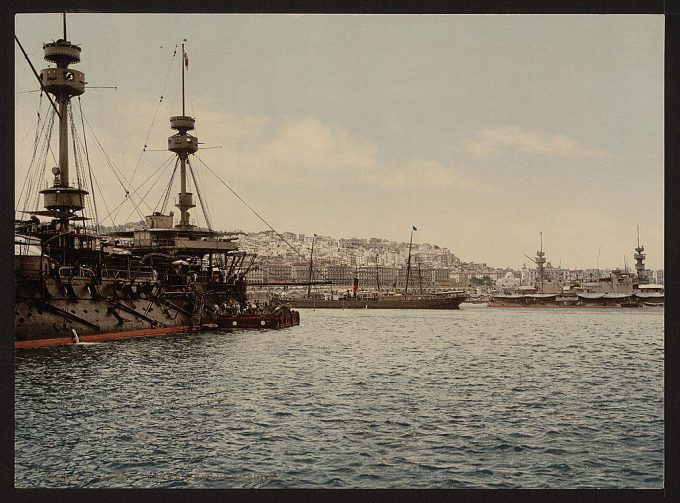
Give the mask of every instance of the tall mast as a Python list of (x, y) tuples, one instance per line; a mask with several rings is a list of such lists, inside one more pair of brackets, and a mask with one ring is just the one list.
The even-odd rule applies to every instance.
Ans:
[(182, 86), (182, 115), (185, 115), (185, 74), (186, 56), (184, 43), (182, 43), (182, 53), (181, 64)]
[(311, 297), (311, 285), (313, 277), (313, 256), (314, 246), (316, 235), (317, 234), (314, 234), (312, 243), (310, 256), (309, 271), (309, 280), (307, 296), (308, 298)]
[(405, 294), (409, 293), (408, 292), (408, 288), (409, 280), (411, 265), (411, 256), (412, 242), (413, 232), (417, 230), (415, 226), (412, 226), (412, 229), (410, 237), (409, 250), (408, 254), (407, 267), (407, 273), (405, 289)]
[(50, 214), (62, 221), (62, 225), (67, 226), (68, 220), (74, 212), (84, 209), (84, 197), (88, 192), (82, 189), (69, 186), (69, 180), (68, 129), (69, 125), (68, 108), (71, 97), (83, 94), (85, 89), (85, 78), (83, 72), (69, 69), (69, 65), (79, 63), (81, 50), (79, 46), (73, 44), (66, 39), (66, 17), (64, 13), (63, 18), (63, 28), (64, 38), (43, 45), (44, 59), (49, 62), (56, 64), (56, 68), (52, 67), (41, 70), (40, 77), (42, 88), (56, 98), (59, 116), (59, 147), (58, 166), (51, 168), (55, 177), (52, 186), (40, 191), (44, 198), (44, 205)]
[(647, 280), (645, 273), (645, 267), (644, 262), (646, 255), (644, 252), (644, 246), (640, 246), (639, 233), (639, 226), (637, 226), (637, 246), (635, 250), (634, 258), (636, 261), (635, 267), (637, 274), (638, 283), (645, 283)]
[(178, 202), (175, 206), (180, 210), (180, 220), (176, 227), (182, 230), (188, 230), (193, 227), (189, 222), (190, 215), (188, 210), (196, 206), (193, 200), (193, 193), (187, 192), (186, 175), (186, 170), (188, 155), (195, 153), (198, 149), (198, 138), (187, 133), (188, 131), (193, 130), (195, 125), (195, 119), (185, 115), (185, 89), (184, 74), (186, 63), (186, 57), (184, 45), (182, 44), (181, 72), (182, 78), (182, 115), (170, 117), (170, 122), (171, 128), (179, 132), (168, 138), (168, 150), (176, 153), (180, 161), (180, 190)]
[(378, 258), (379, 256), (380, 255), (376, 254), (376, 277), (377, 291), (380, 292), (380, 288), (379, 269)]
[(544, 266), (546, 262), (545, 255), (542, 248), (542, 230), (540, 233), (540, 249), (537, 254), (535, 262), (537, 266), (538, 280), (539, 289), (541, 293), (543, 292), (544, 270)]

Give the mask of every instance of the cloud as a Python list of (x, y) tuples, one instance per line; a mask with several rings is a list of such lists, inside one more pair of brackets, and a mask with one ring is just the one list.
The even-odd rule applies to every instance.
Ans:
[[(490, 188), (467, 176), (458, 169), (429, 159), (409, 159), (395, 163), (388, 163), (381, 159), (380, 148), (372, 142), (338, 126), (325, 123), (314, 117), (299, 118), (279, 123), (264, 117), (235, 117), (211, 118), (211, 122), (222, 124), (219, 129), (222, 135), (228, 133), (230, 146), (222, 153), (228, 158), (223, 164), (240, 178), (259, 183), (274, 179), (277, 184), (299, 186), (308, 184), (351, 183), (392, 191), (418, 190), (439, 192), (455, 190), (481, 192), (489, 192)], [(246, 142), (234, 141), (241, 128), (250, 132)]]
[(515, 126), (503, 126), (505, 127), (483, 129), (473, 137), (463, 140), (463, 147), (469, 152), (478, 156), (490, 156), (498, 154), (502, 150), (509, 149), (547, 156), (591, 158), (596, 157), (605, 157), (609, 154), (601, 150), (588, 148), (568, 137), (560, 134), (549, 136), (534, 132)]
[(335, 170), (339, 169), (352, 171), (370, 169), (376, 164), (377, 147), (369, 141), (353, 136), (348, 132), (336, 127), (328, 125), (314, 118), (305, 118), (290, 121), (283, 125), (273, 137), (260, 146), (259, 152), (270, 163), (286, 165), (301, 168), (313, 168), (319, 170)]
[(361, 182), (387, 189), (396, 191), (415, 190), (421, 190), (439, 192), (455, 190), (459, 191), (490, 192), (494, 190), (490, 187), (483, 185), (477, 181), (462, 174), (458, 169), (430, 160), (414, 160), (378, 172), (368, 172), (361, 175)]
[(199, 104), (196, 108), (201, 111), (196, 118), (196, 129), (194, 133), (199, 136), (199, 140), (213, 145), (216, 144), (223, 145), (227, 148), (233, 148), (245, 145), (251, 148), (254, 143), (261, 142), (268, 132), (268, 128), (272, 121), (270, 117), (260, 113), (244, 115), (225, 113), (210, 107), (209, 103), (202, 99), (196, 100)]

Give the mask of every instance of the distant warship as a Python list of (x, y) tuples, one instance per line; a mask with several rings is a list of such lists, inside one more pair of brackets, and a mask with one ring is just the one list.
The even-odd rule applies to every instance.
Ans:
[(491, 296), (489, 306), (494, 307), (635, 307), (654, 303), (663, 304), (663, 295), (642, 285), (648, 281), (644, 275), (644, 248), (639, 246), (639, 238), (635, 256), (637, 275), (618, 269), (612, 270), (609, 276), (580, 281), (566, 288), (547, 275), (545, 269), (546, 258), (542, 246), (542, 232), (541, 235), (541, 245), (533, 261), (536, 265), (536, 280), (534, 285), (521, 291), (515, 291)]

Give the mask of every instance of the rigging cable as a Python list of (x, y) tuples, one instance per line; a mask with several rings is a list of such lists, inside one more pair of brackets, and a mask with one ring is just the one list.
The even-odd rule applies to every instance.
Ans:
[[(77, 188), (82, 190), (85, 189), (83, 186), (81, 169), (82, 165), (78, 149), (78, 137), (76, 133), (75, 124), (72, 108), (71, 101), (68, 104), (68, 116), (71, 133), (72, 148), (74, 153), (74, 163), (76, 174), (76, 180)], [(66, 183), (69, 183), (68, 179)]]
[[(160, 179), (163, 174), (164, 173), (160, 170), (156, 172), (160, 174), (159, 175), (155, 182), (151, 184), (149, 188), (145, 194), (141, 197), (141, 200), (144, 201), (150, 192), (155, 188), (156, 184)], [(144, 219), (144, 217), (138, 209), (139, 205), (136, 205), (134, 209), (127, 218), (126, 221), (131, 217), (135, 210), (137, 210), (138, 214), (142, 217), (142, 222)], [(165, 167), (165, 165), (170, 163), (167, 161), (160, 167)]]
[[(69, 103), (70, 119), (73, 142), (74, 160), (77, 176), (78, 188), (83, 190), (90, 191), (85, 174), (85, 167), (83, 161), (83, 152), (84, 148), (76, 127), (75, 116), (73, 112), (73, 102)], [(94, 217), (95, 211), (93, 203), (89, 198), (85, 198), (85, 202), (87, 211), (83, 211), (83, 216), (89, 215)], [(85, 222), (83, 219), (83, 228), (86, 228)], [(82, 106), (81, 108), (81, 119), (82, 117)]]
[(306, 263), (309, 264), (308, 259), (277, 231), (244, 200), (215, 172), (204, 162), (198, 156), (194, 154), (195, 156), (221, 183), (255, 215), (286, 244)]
[[(199, 199), (203, 193), (204, 195), (203, 188), (203, 182), (201, 170), (197, 170), (191, 174), (196, 176), (197, 190), (200, 190), (199, 195)], [(210, 214), (210, 209), (206, 201), (205, 207), (206, 215), (206, 219), (209, 224), (209, 229), (214, 230), (212, 223), (212, 218)], [(192, 172), (193, 170), (193, 166), (191, 166)]]
[[(104, 149), (96, 134), (90, 124), (88, 119), (84, 117), (85, 122), (97, 143), (106, 160), (109, 167), (113, 172), (124, 191), (126, 201), (129, 197), (133, 205), (134, 203), (130, 197), (138, 191), (131, 193), (125, 187), (125, 185), (121, 179), (121, 178), (127, 182), (127, 180), (122, 172), (118, 173), (120, 171), (115, 166)], [(146, 202), (142, 200), (143, 204), (144, 203), (150, 211), (151, 209)]]
[(204, 216), (208, 229), (212, 230), (212, 223), (209, 215), (207, 206), (205, 203), (200, 189), (192, 166), (187, 158), (187, 164), (192, 177), (199, 200)]
[[(153, 173), (136, 189), (129, 195), (133, 195), (137, 193), (151, 178), (157, 174), (160, 169), (164, 167), (166, 163), (168, 163), (173, 157), (174, 159), (174, 154), (165, 162)], [(112, 213), (119, 209), (128, 199), (126, 198), (105, 216), (102, 220), (110, 217)]]
[(144, 153), (147, 149), (149, 140), (151, 133), (153, 127), (161, 104), (163, 100), (169, 76), (173, 63), (173, 61), (177, 53), (177, 43), (169, 63), (160, 98), (158, 102), (150, 125), (147, 134), (142, 151), (141, 151), (136, 165), (134, 169), (131, 177), (129, 182), (128, 191), (132, 187), (132, 183), (139, 166)]
[[(31, 188), (36, 187), (39, 191), (39, 186), (36, 186), (37, 181), (36, 177), (39, 175), (39, 170), (44, 169), (44, 164), (41, 164), (41, 159), (46, 155), (45, 151), (51, 132), (54, 116), (50, 113), (46, 118), (42, 125), (36, 145), (28, 169), (26, 190), (23, 208), (24, 212), (28, 210), (31, 206), (31, 196), (36, 194), (31, 194)], [(42, 142), (41, 144), (41, 138), (43, 138)]]
[[(51, 148), (50, 142), (55, 118), (57, 115), (55, 110), (50, 113), (49, 123), (44, 136), (44, 141), (40, 156), (36, 165), (37, 169), (35, 171), (30, 187), (35, 187), (38, 189), (35, 193), (33, 206), (37, 212), (38, 208), (40, 195), (39, 190), (43, 184), (46, 162), (48, 153), (52, 153), (52, 157), (54, 158), (54, 154)], [(55, 158), (55, 165), (58, 165)]]
[[(101, 196), (102, 196), (102, 200), (104, 204), (104, 206), (107, 212), (109, 211), (107, 203), (98, 181), (94, 172), (91, 172), (93, 179), (95, 185), (96, 183), (96, 187), (99, 191)], [(115, 227), (115, 224), (112, 219), (112, 222)], [(99, 220), (98, 222), (98, 230), (99, 228)], [(94, 186), (93, 188), (93, 195), (94, 193)]]
[(179, 165), (179, 159), (177, 156), (174, 168), (165, 192), (162, 198), (162, 204), (160, 208), (160, 214), (164, 214), (166, 209), (169, 197), (172, 187), (177, 169)]
[(101, 143), (94, 132), (87, 118), (84, 118), (85, 122), (87, 125), (90, 131), (93, 135), (97, 143), (105, 157), (107, 163), (113, 172), (116, 178), (123, 189), (126, 193), (127, 198), (127, 191), (125, 185), (121, 179), (121, 177), (126, 181), (127, 181), (122, 173), (119, 175), (117, 170), (114, 166), (112, 162), (106, 153)]
[[(93, 231), (98, 232), (98, 215), (96, 209), (94, 187), (92, 185), (91, 168), (90, 171), (90, 182), (89, 186), (85, 171), (85, 164), (83, 161), (83, 154), (84, 150), (87, 157), (88, 166), (89, 168), (89, 156), (86, 150), (86, 143), (84, 145), (80, 135), (77, 135), (75, 114), (73, 112), (73, 103), (69, 103), (74, 141), (74, 150), (76, 158), (76, 167), (78, 175), (78, 187), (85, 190), (92, 194), (92, 198), (85, 198), (87, 211), (84, 211), (83, 214), (88, 216), (88, 220), (95, 219), (95, 226), (87, 225), (83, 220), (83, 227)], [(84, 126), (82, 119), (83, 115), (81, 102), (79, 101), (81, 116), (81, 122), (83, 126), (83, 138), (86, 142), (86, 138)]]
[(92, 189), (92, 203), (94, 211), (95, 221), (95, 232), (99, 233), (99, 220), (97, 208), (96, 203), (95, 193), (93, 181), (92, 168), (89, 157), (89, 152), (88, 148), (83, 115), (81, 101), (79, 96), (78, 101), (81, 117), (81, 122), (83, 133), (84, 146), (85, 150), (85, 155), (87, 163), (91, 189)]
[[(31, 161), (30, 161), (27, 175), (24, 179), (22, 186), (16, 201), (15, 212), (17, 211), (24, 195), (24, 190), (27, 190), (28, 182), (33, 165), (36, 153), (38, 149), (40, 136), (45, 123), (41, 126), (41, 116), (40, 112), (42, 105), (42, 91), (36, 113), (37, 117), (36, 124)], [(25, 197), (29, 198), (28, 192), (27, 192)], [(28, 209), (24, 205), (24, 210)]]

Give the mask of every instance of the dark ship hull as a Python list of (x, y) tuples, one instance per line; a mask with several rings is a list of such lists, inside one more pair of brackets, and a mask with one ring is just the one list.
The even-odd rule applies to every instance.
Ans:
[(31, 280), (25, 278), (16, 283), (17, 291), (15, 306), (15, 347), (33, 347), (66, 344), (75, 342), (95, 341), (193, 331), (205, 328), (283, 328), (299, 324), (299, 314), (287, 308), (273, 314), (263, 311), (246, 314), (229, 314), (219, 307), (236, 298), (231, 291), (223, 289), (212, 292), (196, 293), (204, 287), (199, 284), (177, 288), (171, 292), (164, 292), (151, 282), (143, 282), (133, 286), (118, 280), (105, 279), (99, 284), (91, 277), (73, 276), (66, 282), (54, 277)]
[(352, 298), (336, 300), (314, 299), (307, 299), (291, 300), (290, 305), (295, 308), (321, 308), (350, 309), (426, 309), (449, 310), (460, 309), (460, 304), (465, 301), (466, 296), (461, 295), (459, 296), (437, 297), (420, 297), (416, 296), (405, 298), (392, 298), (388, 297), (376, 298)]

